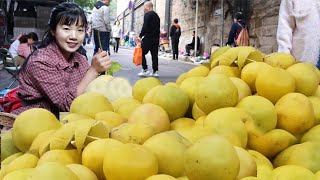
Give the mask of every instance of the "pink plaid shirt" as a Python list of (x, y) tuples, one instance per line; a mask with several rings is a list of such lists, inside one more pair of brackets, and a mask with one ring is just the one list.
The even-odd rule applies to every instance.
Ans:
[[(19, 80), (20, 82), (18, 96), (23, 100), (29, 102), (22, 107), (13, 111), (12, 113), (17, 114), (31, 108), (45, 108), (57, 115), (58, 111), (69, 111), (70, 106), (72, 101), (75, 99), (77, 87), (84, 76), (89, 67), (88, 62), (85, 57), (79, 53), (74, 53), (68, 62), (67, 62), (54, 42), (45, 48), (40, 49), (30, 56), (26, 69), (22, 70), (19, 75)], [(36, 101), (31, 104), (30, 101)]]

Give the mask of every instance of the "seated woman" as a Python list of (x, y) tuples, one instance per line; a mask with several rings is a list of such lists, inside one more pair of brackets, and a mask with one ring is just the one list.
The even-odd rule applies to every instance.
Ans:
[(49, 28), (40, 47), (31, 54), (23, 65), (19, 75), (19, 89), (17, 94), (21, 101), (22, 107), (14, 110), (10, 113), (17, 114), (31, 108), (43, 108), (47, 109), (58, 116), (60, 111), (69, 111), (71, 103), (76, 97), (84, 93), (85, 89), (89, 83), (97, 77), (100, 73), (104, 72), (111, 66), (111, 62), (107, 52), (98, 50), (98, 53), (93, 56), (91, 66), (89, 65), (82, 46), (86, 32), (87, 22), (86, 16), (83, 10), (75, 3), (64, 2), (58, 5), (52, 10), (48, 25)]
[[(19, 35), (15, 41), (10, 45), (9, 51), (13, 57), (14, 58), (19, 55), (18, 54), (17, 52), (20, 42), (20, 37), (24, 35)], [(38, 41), (38, 37), (36, 33), (35, 32), (31, 32), (25, 35), (28, 39), (28, 43), (29, 45), (33, 45), (34, 43)]]
[(26, 35), (21, 35), (19, 39), (20, 44), (18, 46), (17, 51), (17, 55), (14, 59), (17, 66), (21, 66), (25, 60), (32, 52), (33, 51), (32, 46), (33, 42), (32, 39), (28, 39), (28, 36)]

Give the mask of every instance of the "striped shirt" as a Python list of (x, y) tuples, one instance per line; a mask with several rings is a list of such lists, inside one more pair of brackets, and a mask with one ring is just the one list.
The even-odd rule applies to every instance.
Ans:
[(38, 50), (31, 55), (29, 60), (25, 69), (20, 72), (19, 77), (20, 82), (18, 95), (24, 106), (11, 112), (14, 114), (18, 114), (30, 108), (45, 108), (57, 115), (58, 111), (69, 111), (71, 103), (76, 97), (77, 86), (84, 76), (89, 67), (89, 65), (85, 57), (79, 53), (74, 53), (67, 62), (54, 42), (46, 47)]

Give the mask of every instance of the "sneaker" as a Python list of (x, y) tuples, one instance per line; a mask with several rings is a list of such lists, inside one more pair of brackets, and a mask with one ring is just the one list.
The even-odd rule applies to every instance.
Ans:
[(143, 68), (139, 74), (138, 72), (138, 76), (146, 76), (150, 74), (150, 71), (147, 69), (144, 70)]
[(149, 76), (158, 77), (159, 77), (158, 71), (154, 71), (150, 73)]

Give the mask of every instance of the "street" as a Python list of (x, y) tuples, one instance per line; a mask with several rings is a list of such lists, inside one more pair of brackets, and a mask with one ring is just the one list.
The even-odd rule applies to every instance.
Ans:
[[(138, 79), (143, 78), (136, 75), (141, 71), (141, 66), (135, 66), (132, 62), (133, 48), (120, 47), (118, 53), (114, 54), (112, 48), (114, 47), (110, 46), (111, 50), (111, 60), (115, 62), (119, 62), (122, 66), (122, 70), (113, 74), (116, 77), (123, 77), (129, 80), (132, 86)], [(176, 78), (181, 74), (196, 66), (196, 65), (172, 60), (169, 58), (159, 57), (159, 78), (162, 82), (164, 84), (168, 82), (175, 82)], [(12, 77), (6, 70), (2, 69), (0, 64), (0, 91), (4, 89), (13, 81)], [(86, 51), (87, 49), (87, 55), (90, 63), (92, 58), (93, 52), (93, 46), (94, 45), (90, 44), (85, 46)], [(152, 71), (152, 64), (150, 52), (146, 57), (149, 70)], [(16, 81), (11, 88), (18, 87), (18, 82)]]

